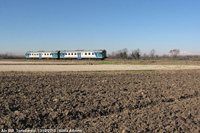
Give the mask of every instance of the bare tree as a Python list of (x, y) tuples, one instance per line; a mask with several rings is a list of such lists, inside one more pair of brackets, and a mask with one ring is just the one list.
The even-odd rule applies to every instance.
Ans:
[(152, 49), (150, 52), (150, 57), (153, 59), (155, 57), (155, 53), (156, 53), (155, 49)]
[(143, 58), (148, 58), (148, 56), (145, 52), (143, 55)]
[(174, 50), (170, 50), (169, 53), (175, 58), (179, 55), (180, 51), (179, 49), (172, 49)]
[(112, 51), (112, 53), (110, 54), (108, 54), (108, 58), (116, 58), (116, 52)]
[(133, 50), (131, 54), (131, 57), (135, 59), (140, 59), (141, 55), (141, 53), (140, 49), (135, 49), (137, 50)]
[(121, 50), (120, 51), (120, 58), (123, 59), (127, 59), (128, 57), (128, 50), (129, 49), (125, 48)]

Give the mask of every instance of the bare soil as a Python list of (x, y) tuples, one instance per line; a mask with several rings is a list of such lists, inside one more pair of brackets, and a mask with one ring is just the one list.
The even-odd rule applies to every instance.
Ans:
[(166, 132), (200, 132), (200, 70), (189, 70), (185, 71), (166, 71), (146, 72), (142, 71), (134, 72), (58, 72), (41, 73), (37, 72), (0, 72), (0, 129), (6, 129), (10, 128), (17, 129), (36, 129), (40, 128), (57, 129), (72, 129), (81, 130), (84, 132)]

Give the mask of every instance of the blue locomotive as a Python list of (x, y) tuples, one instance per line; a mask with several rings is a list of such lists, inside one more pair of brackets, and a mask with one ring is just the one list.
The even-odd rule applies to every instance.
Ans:
[(107, 57), (106, 54), (106, 50), (65, 50), (61, 51), (31, 51), (25, 52), (27, 53), (25, 55), (27, 59), (105, 59)]

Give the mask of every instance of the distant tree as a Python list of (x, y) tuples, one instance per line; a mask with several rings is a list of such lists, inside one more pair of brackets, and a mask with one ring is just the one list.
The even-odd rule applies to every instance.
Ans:
[(125, 48), (121, 50), (120, 51), (120, 58), (123, 59), (127, 59), (128, 57), (128, 50), (129, 49)]
[(115, 56), (115, 52), (113, 50), (111, 56), (114, 57)]
[(172, 49), (174, 50), (170, 50), (169, 53), (175, 58), (179, 55), (180, 51), (179, 49)]
[(155, 57), (155, 53), (156, 53), (155, 49), (152, 49), (150, 52), (150, 57), (153, 59)]
[(116, 54), (113, 50), (111, 54), (108, 54), (108, 58), (116, 58)]
[(148, 56), (145, 52), (143, 55), (143, 58), (148, 58)]
[(115, 54), (115, 58), (119, 58), (117, 59), (122, 58), (120, 56), (121, 50), (118, 50)]
[(155, 56), (158, 60), (159, 56), (159, 55), (155, 55)]
[(131, 54), (131, 57), (135, 59), (140, 59), (141, 55), (141, 53), (140, 49), (135, 49), (137, 50), (133, 50)]

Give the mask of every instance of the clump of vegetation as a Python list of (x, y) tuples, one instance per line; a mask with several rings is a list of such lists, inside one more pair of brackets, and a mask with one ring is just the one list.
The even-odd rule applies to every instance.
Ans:
[(137, 50), (133, 50), (131, 54), (131, 57), (134, 59), (140, 59), (141, 55), (141, 53), (140, 49), (135, 49)]
[(171, 49), (169, 53), (173, 56), (171, 57), (175, 58), (180, 54), (180, 50), (178, 49), (173, 49), (172, 51)]
[(25, 59), (25, 56), (23, 56), (15, 55), (11, 53), (8, 53), (4, 54), (0, 54), (0, 59)]
[(128, 50), (129, 49), (125, 48), (121, 51), (120, 52), (120, 58), (123, 59), (127, 59), (128, 57)]

